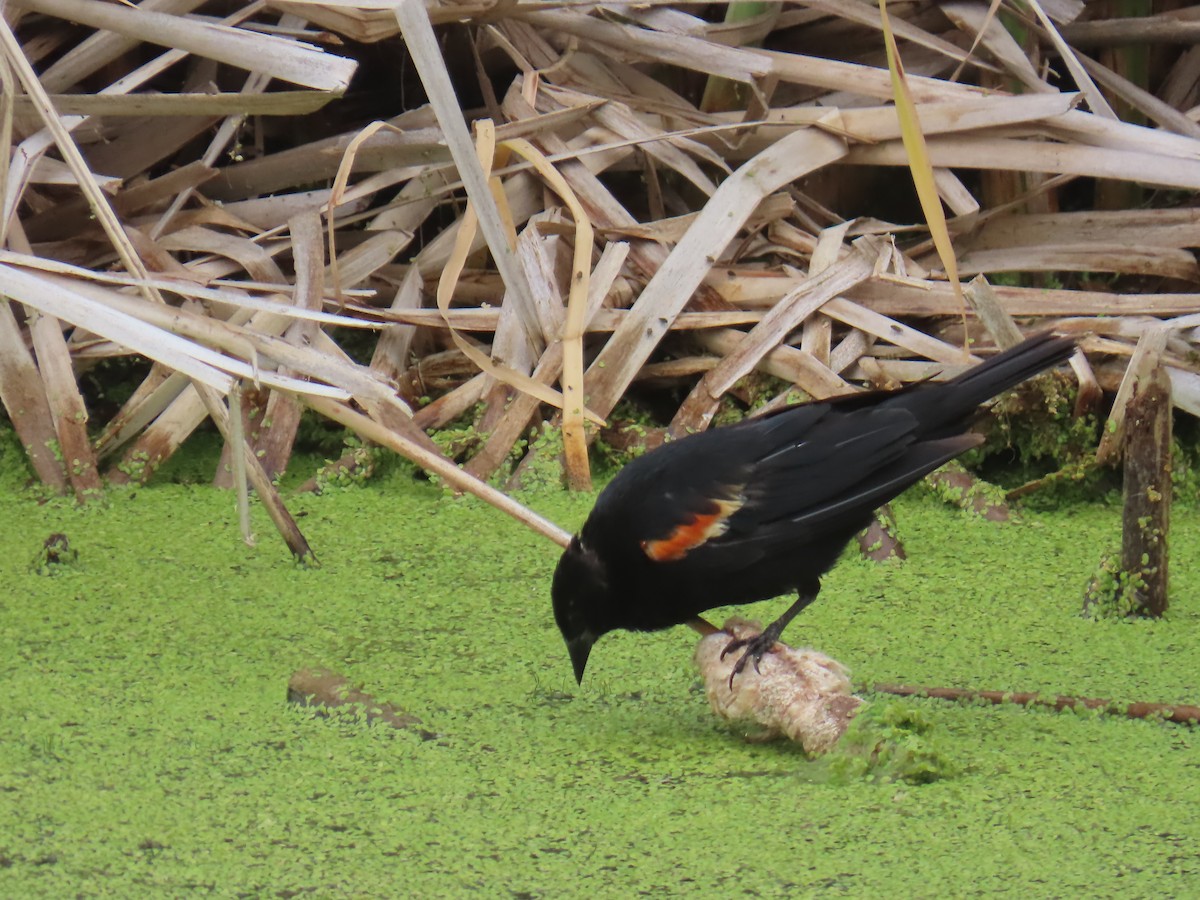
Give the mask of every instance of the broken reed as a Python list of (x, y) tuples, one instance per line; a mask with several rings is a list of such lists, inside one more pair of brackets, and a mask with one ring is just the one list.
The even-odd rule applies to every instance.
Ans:
[[(1172, 339), (1162, 355), (1179, 409), (1200, 413), (1200, 371), (1194, 362), (1200, 274), (1189, 248), (1200, 244), (1200, 213), (1187, 207), (1055, 211), (1084, 178), (1133, 183), (1152, 173), (1156, 183), (1177, 192), (1200, 188), (1199, 129), (1188, 117), (1197, 66), (1174, 45), (1160, 45), (1162, 82), (1142, 85), (1079, 52), (1105, 26), (1059, 4), (1046, 19), (1021, 23), (1026, 44), (964, 7), (892, 10), (892, 19), (962, 275), (1023, 273), (1018, 284), (978, 285), (979, 320), (960, 327), (961, 301), (938, 273), (939, 259), (878, 207), (847, 221), (831, 184), (887, 199), (886, 185), (909, 176), (877, 27), (846, 11), (769, 10), (761, 19), (715, 25), (675, 8), (548, 8), (539, 3), (387, 11), (282, 2), (242, 7), (216, 23), (187, 0), (156, 10), (78, 0), (29, 0), (1, 27), (10, 113), (0, 118), (13, 163), (3, 172), (4, 224), (0, 279), (0, 396), (42, 482), (86, 499), (108, 480), (143, 482), (208, 418), (230, 433), (227, 397), (237, 379), (258, 389), (247, 395), (246, 476), (269, 501), (295, 552), (308, 553), (269, 481), (288, 466), (301, 410), (308, 407), (431, 466), (458, 469), (465, 490), (495, 475), (529, 431), (567, 397), (566, 426), (588, 411), (606, 419), (639, 379), (684, 391), (669, 426), (676, 435), (708, 426), (721, 400), (749, 373), (768, 373), (789, 383), (770, 403), (948, 376), (1013, 338), (1012, 329), (1056, 327), (1090, 335), (1072, 366), (1085, 396), (1116, 389), (1147, 322), (1163, 322)], [(96, 362), (136, 351), (156, 364), (108, 422), (89, 422), (78, 375)], [(450, 460), (427, 435), (483, 401), (486, 439), (468, 459)], [(331, 33), (380, 43), (391, 68), (356, 82), (382, 128), (341, 97), (359, 65)], [(741, 87), (709, 105), (673, 71)], [(574, 484), (585, 484), (588, 436), (569, 427)], [(394, 65), (413, 57), (424, 96), (397, 92)], [(365, 365), (350, 358), (346, 334), (379, 334)], [(1072, 272), (1141, 279), (1138, 294), (1115, 290)], [(434, 309), (439, 280), (455, 258), (463, 270)], [(474, 146), (490, 119), (497, 147), (480, 162)], [(1108, 115), (1115, 97), (1151, 127)], [(1061, 92), (1055, 69), (1070, 70), (1080, 93)], [(484, 108), (463, 110), (463, 92), (477, 89)], [(791, 51), (759, 49), (786, 32)], [(839, 57), (805, 55), (806, 40)], [(306, 134), (312, 111), (327, 133)], [(467, 47), (447, 61), (439, 47)], [(441, 388), (426, 391), (439, 364)]]

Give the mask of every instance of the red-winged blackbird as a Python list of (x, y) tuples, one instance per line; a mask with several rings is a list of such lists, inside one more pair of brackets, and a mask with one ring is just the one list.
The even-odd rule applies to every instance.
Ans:
[(920, 383), (892, 392), (869, 392), (801, 405), (673, 441), (628, 463), (601, 493), (589, 517), (558, 563), (552, 585), (554, 615), (569, 651), (577, 680), (581, 682), (592, 645), (614, 628), (648, 632), (680, 624), (713, 607), (755, 602), (796, 590), (799, 599), (756, 639), (731, 643), (725, 652), (746, 647), (734, 674), (769, 651), (791, 620), (817, 597), (821, 576), (833, 566), (847, 542), (869, 523), (875, 510), (931, 471), (983, 441), (966, 430), (978, 405), (1045, 369), (1068, 359), (1075, 347), (1073, 340), (1042, 332), (945, 383)]

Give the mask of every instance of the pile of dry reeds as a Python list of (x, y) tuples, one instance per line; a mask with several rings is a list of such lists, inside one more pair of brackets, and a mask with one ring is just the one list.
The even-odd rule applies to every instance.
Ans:
[[(137, 5), (85, 0), (23, 0), (3, 6), (0, 137), (10, 160), (0, 188), (0, 396), (40, 479), (84, 497), (110, 480), (145, 479), (208, 417), (227, 435), (227, 468), (250, 479), (299, 554), (306, 550), (270, 483), (285, 466), (305, 406), (519, 514), (519, 507), (485, 485), (544, 415), (562, 427), (566, 481), (589, 485), (588, 441), (638, 379), (683, 388), (670, 427), (676, 434), (707, 427), (722, 397), (757, 369), (815, 398), (953, 373), (993, 347), (1049, 325), (1090, 334), (1074, 364), (1085, 398), (1118, 386), (1134, 349), (1167, 365), (1176, 406), (1200, 415), (1200, 271), (1191, 249), (1200, 245), (1200, 215), (1190, 201), (1200, 182), (1200, 5), (1137, 19), (1104, 19), (1121, 4), (1054, 0), (891, 3), (886, 31), (875, 2), (612, 4), (554, 0), (466, 3), (147, 0)], [(898, 90), (915, 100), (932, 187), (951, 214), (944, 226), (962, 276), (1008, 274), (1006, 287), (975, 279), (964, 303), (911, 199), (911, 134), (894, 104)], [(135, 353), (154, 361), (147, 377), (113, 417), (90, 428), (78, 378), (102, 360)], [(427, 435), (482, 403), (477, 441), (461, 469)], [(884, 52), (886, 35), (895, 34), (906, 74), (894, 80)]]

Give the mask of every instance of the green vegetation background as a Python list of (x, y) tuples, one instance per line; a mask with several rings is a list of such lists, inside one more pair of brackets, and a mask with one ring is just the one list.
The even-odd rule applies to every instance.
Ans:
[[(257, 549), (241, 545), (231, 495), (204, 486), (212, 465), (174, 468), (175, 483), (113, 493), (85, 510), (26, 490), (17, 448), (7, 436), (0, 447), (0, 858), (0, 897), (260, 896), (277, 897), (710, 895), (938, 897), (1013, 892), (1029, 896), (1200, 896), (1200, 741), (1194, 728), (1103, 717), (896, 700), (928, 726), (924, 739), (947, 764), (936, 782), (918, 785), (871, 774), (838, 774), (783, 744), (747, 745), (711, 717), (690, 661), (695, 636), (682, 628), (655, 635), (614, 634), (598, 644), (583, 689), (576, 688), (549, 610), (548, 583), (558, 548), (475, 501), (450, 499), (397, 465), (369, 484), (288, 500), (322, 565), (296, 566), (256, 507)], [(895, 505), (910, 561), (880, 566), (848, 559), (829, 576), (822, 599), (788, 630), (791, 643), (813, 645), (849, 665), (856, 680), (1038, 691), (1175, 703), (1200, 703), (1200, 510), (1177, 506), (1173, 534), (1173, 607), (1165, 622), (1093, 622), (1078, 616), (1082, 592), (1101, 555), (1119, 542), (1119, 509), (1101, 502), (1026, 513), (1017, 524), (997, 525), (970, 518), (917, 491)], [(422, 719), (420, 728), (399, 731), (344, 717), (323, 720), (284, 702), (288, 676), (306, 666), (326, 666)], [(582, 522), (592, 498), (546, 493), (527, 499), (568, 527)], [(66, 533), (79, 559), (45, 575), (31, 565), (51, 532)], [(784, 599), (748, 611), (765, 620), (787, 605)]]

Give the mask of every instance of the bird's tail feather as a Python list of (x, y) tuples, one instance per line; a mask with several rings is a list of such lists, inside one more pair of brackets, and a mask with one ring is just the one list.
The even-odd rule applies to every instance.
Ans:
[(1034, 335), (953, 379), (950, 383), (956, 390), (946, 392), (946, 399), (955, 408), (946, 410), (948, 421), (968, 414), (981, 404), (1044, 370), (1069, 359), (1076, 347), (1073, 338), (1058, 336), (1046, 331)]

